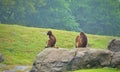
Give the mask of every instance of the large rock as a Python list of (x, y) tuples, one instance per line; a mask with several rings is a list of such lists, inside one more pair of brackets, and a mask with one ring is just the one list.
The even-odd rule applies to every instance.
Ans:
[(52, 48), (47, 48), (37, 55), (32, 67), (31, 72), (65, 72), (69, 70), (71, 71), (74, 70), (84, 68), (102, 67), (107, 66), (115, 67), (119, 65), (120, 65), (120, 55), (119, 53), (115, 53), (111, 51), (107, 50), (98, 49), (82, 48), (76, 48), (72, 50), (62, 49), (63, 48), (58, 49)]
[(91, 68), (96, 67), (94, 68), (100, 67), (109, 66), (111, 61), (111, 58), (113, 54), (114, 53), (108, 50), (96, 49), (76, 49), (77, 53), (76, 51), (76, 55), (73, 59), (70, 64), (70, 66), (73, 66), (69, 69), (73, 70), (85, 68)]
[(118, 39), (114, 39), (110, 41), (108, 47), (108, 49), (114, 52), (119, 52), (120, 50), (120, 40)]
[(74, 58), (75, 54), (75, 52), (73, 51), (69, 51), (65, 49), (58, 49), (52, 48), (48, 48), (46, 49), (37, 55), (36, 59), (33, 65), (33, 67), (31, 71), (32, 72), (66, 72), (67, 64)]
[(3, 62), (4, 60), (1, 53), (0, 54), (0, 62)]
[(111, 67), (119, 67), (120, 69), (120, 52), (115, 52), (112, 58), (111, 65)]

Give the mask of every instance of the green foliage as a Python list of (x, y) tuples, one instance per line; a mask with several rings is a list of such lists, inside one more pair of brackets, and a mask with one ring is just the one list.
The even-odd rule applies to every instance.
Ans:
[[(71, 10), (73, 13), (77, 21), (80, 25), (80, 28), (84, 31), (88, 33), (98, 34), (111, 35), (116, 35), (120, 36), (120, 21), (119, 23), (120, 17), (120, 6), (119, 8), (120, 2), (117, 1), (119, 0), (72, 0), (70, 3), (70, 5), (72, 10)], [(114, 33), (115, 32), (117, 33)]]
[(0, 0), (0, 22), (4, 24), (4, 23), (8, 24), (16, 24), (28, 26), (35, 27), (49, 28), (65, 30), (76, 31), (83, 31), (87, 33), (94, 34), (107, 35), (116, 36), (120, 36), (120, 4), (119, 0), (50, 0), (52, 1), (48, 0)]
[(12, 1), (6, 0), (1, 0), (0, 3), (1, 7), (0, 14), (1, 17), (0, 22), (3, 23), (11, 23), (22, 24), (27, 26), (42, 27), (53, 28), (65, 30), (69, 30), (80, 31), (79, 24), (75, 21), (74, 16), (70, 13), (69, 4), (69, 3), (64, 0), (51, 0), (53, 1), (47, 0), (34, 0), (36, 1), (32, 0), (10, 0)]

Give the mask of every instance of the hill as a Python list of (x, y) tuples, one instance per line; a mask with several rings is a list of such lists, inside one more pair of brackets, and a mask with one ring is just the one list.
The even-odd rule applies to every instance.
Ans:
[[(29, 65), (33, 62), (34, 58), (36, 55), (38, 53), (43, 50), (46, 44), (46, 42), (48, 38), (46, 34), (48, 30), (54, 31), (53, 32), (53, 34), (56, 36), (57, 40), (57, 44), (56, 44), (58, 47), (65, 48), (73, 49), (75, 44), (75, 37), (80, 33), (78, 32), (67, 31), (61, 30), (50, 29), (40, 28), (26, 27), (24, 26), (14, 25), (0, 24), (0, 53), (2, 53), (5, 59), (4, 63), (8, 65)], [(118, 38), (117, 37), (107, 36), (102, 36), (87, 34), (89, 42), (88, 41), (89, 47), (94, 48), (99, 48), (106, 49), (109, 41), (114, 38)]]

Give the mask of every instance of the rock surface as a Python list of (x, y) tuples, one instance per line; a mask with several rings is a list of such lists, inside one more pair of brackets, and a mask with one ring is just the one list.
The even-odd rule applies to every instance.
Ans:
[(75, 55), (75, 52), (73, 51), (69, 51), (65, 49), (58, 49), (52, 48), (48, 48), (46, 49), (37, 55), (36, 59), (33, 65), (33, 67), (31, 71), (32, 72), (64, 72), (62, 71), (66, 72), (66, 68), (68, 63), (72, 60)]
[(120, 67), (120, 52), (115, 52), (112, 58), (111, 65), (111, 67)]
[(33, 64), (33, 66), (30, 72), (63, 72), (75, 70), (83, 68), (91, 68), (96, 67), (94, 68), (108, 66), (114, 67), (112, 66), (117, 67), (119, 64), (120, 66), (120, 53), (115, 53), (109, 50), (96, 49), (86, 48), (76, 48), (72, 50), (69, 50), (61, 48), (57, 49), (53, 48), (48, 48), (44, 50), (37, 55), (35, 60)]
[(108, 46), (108, 50), (110, 50), (114, 52), (119, 52), (120, 50), (120, 40), (118, 39), (114, 39), (110, 41)]
[(70, 65), (71, 66), (73, 66), (69, 69), (72, 70), (73, 70), (85, 68), (91, 68), (96, 67), (94, 68), (99, 67), (109, 66), (111, 61), (111, 57), (113, 54), (114, 53), (108, 50), (104, 50), (100, 49), (102, 50), (98, 49), (74, 49), (77, 51), (76, 54), (76, 55), (73, 59)]
[(4, 60), (1, 53), (0, 54), (0, 62), (3, 62)]

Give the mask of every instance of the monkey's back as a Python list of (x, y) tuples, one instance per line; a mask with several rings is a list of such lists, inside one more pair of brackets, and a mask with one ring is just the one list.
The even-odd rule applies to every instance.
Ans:
[(51, 41), (51, 47), (54, 47), (56, 43), (56, 37), (53, 35), (52, 35), (49, 37)]

